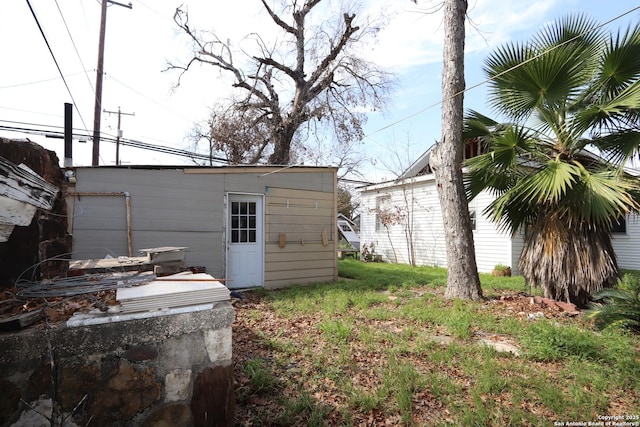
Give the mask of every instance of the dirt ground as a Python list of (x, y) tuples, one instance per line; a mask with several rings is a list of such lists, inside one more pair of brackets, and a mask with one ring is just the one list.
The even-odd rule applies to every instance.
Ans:
[[(299, 315), (285, 317), (277, 315), (262, 296), (249, 292), (243, 299), (234, 301), (236, 320), (233, 326), (233, 358), (236, 387), (236, 425), (254, 426), (257, 418), (267, 425), (277, 425), (280, 416), (290, 410), (291, 402), (300, 399), (301, 393), (308, 393), (315, 405), (322, 405), (325, 419), (322, 425), (344, 425), (346, 418), (353, 426), (392, 425), (403, 425), (400, 415), (378, 410), (366, 412), (346, 408), (349, 398), (331, 379), (309, 378), (308, 373), (314, 369), (301, 354), (289, 354), (290, 360), (284, 365), (281, 360), (282, 353), (278, 348), (276, 352), (269, 338), (281, 336), (286, 332), (288, 338), (308, 342), (319, 342), (324, 339), (316, 326), (322, 321), (322, 313)], [(502, 295), (493, 296), (483, 303), (483, 309), (490, 310), (497, 320), (506, 317), (527, 318), (532, 321), (538, 318), (563, 319), (579, 314), (570, 308), (547, 304), (540, 299), (506, 290)], [(429, 391), (423, 390), (413, 396), (412, 425), (433, 425), (434, 421), (445, 424), (454, 421), (446, 406)], [(358, 365), (351, 370), (358, 373), (353, 380), (361, 386), (380, 384), (373, 366), (380, 366), (380, 359), (386, 357), (383, 353), (352, 347), (350, 351), (358, 357), (350, 362)], [(277, 379), (277, 385), (272, 389), (255, 391), (251, 376), (244, 367), (248, 361), (257, 359), (264, 361), (265, 368)], [(412, 362), (421, 371), (426, 372), (443, 369), (427, 360), (416, 358)], [(410, 326), (401, 320), (394, 320), (378, 325), (382, 328), (394, 328), (399, 331)], [(288, 420), (286, 425), (307, 425), (308, 410), (306, 415)], [(488, 334), (475, 338), (509, 342), (508, 338)], [(553, 416), (533, 406), (522, 409), (544, 416)], [(335, 360), (328, 363), (340, 364), (339, 355), (335, 355)], [(451, 369), (446, 375), (456, 376), (456, 369)], [(444, 289), (436, 290), (430, 288), (429, 292), (444, 293)], [(637, 396), (629, 400), (630, 404), (636, 400)], [(618, 403), (625, 405), (623, 397)], [(509, 398), (504, 396), (506, 406)]]

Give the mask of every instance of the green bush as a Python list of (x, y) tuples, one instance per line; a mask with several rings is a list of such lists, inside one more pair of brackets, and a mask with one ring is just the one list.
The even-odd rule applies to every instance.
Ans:
[(612, 326), (619, 326), (630, 329), (637, 333), (640, 332), (640, 280), (629, 274), (625, 274), (616, 288), (606, 288), (594, 295), (595, 302), (592, 304), (592, 308), (588, 313), (588, 317), (595, 320), (596, 325), (601, 328)]

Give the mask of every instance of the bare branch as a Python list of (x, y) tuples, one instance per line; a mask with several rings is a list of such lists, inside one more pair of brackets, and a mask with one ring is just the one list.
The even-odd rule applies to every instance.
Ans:
[(180, 70), (179, 80), (194, 63), (208, 64), (233, 77), (232, 87), (237, 89), (232, 105), (225, 109), (217, 109), (211, 120), (210, 134), (213, 148), (225, 153), (232, 161), (257, 162), (268, 156), (268, 162), (275, 164), (286, 164), (299, 154), (304, 155), (305, 144), (314, 139), (319, 140), (318, 131), (331, 132), (341, 145), (362, 139), (362, 125), (366, 119), (366, 115), (356, 112), (366, 105), (375, 109), (382, 108), (391, 80), (390, 75), (351, 53), (350, 45), (364, 42), (367, 36), (376, 34), (377, 26), (364, 26), (364, 32), (356, 22), (356, 14), (346, 9), (337, 13), (334, 19), (319, 18), (314, 21), (313, 10), (324, 0), (288, 0), (282, 13), (269, 6), (270, 0), (260, 0), (270, 18), (285, 35), (285, 40), (273, 41), (273, 47), (258, 34), (252, 33), (255, 44), (253, 54), (244, 45), (240, 53), (245, 56), (236, 64), (233, 57), (239, 50), (233, 49), (229, 41), (224, 42), (216, 35), (194, 30), (189, 24), (189, 15), (179, 8), (174, 18), (176, 24), (193, 44), (193, 57), (184, 65), (170, 64), (169, 69)]

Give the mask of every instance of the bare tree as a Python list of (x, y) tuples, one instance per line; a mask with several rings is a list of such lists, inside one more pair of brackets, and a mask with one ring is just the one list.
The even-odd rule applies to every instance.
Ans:
[[(189, 16), (185, 10), (178, 8), (173, 19), (194, 45), (193, 57), (185, 65), (169, 64), (169, 69), (181, 70), (180, 78), (194, 63), (209, 64), (232, 77), (236, 95), (221, 120), (232, 128), (231, 135), (239, 128), (241, 134), (252, 128), (254, 133), (249, 143), (259, 147), (252, 151), (241, 146), (237, 151), (244, 154), (251, 153), (248, 157), (241, 157), (243, 161), (253, 161), (269, 152), (268, 164), (289, 164), (292, 158), (291, 151), (297, 137), (302, 144), (309, 137), (320, 137), (314, 132), (300, 132), (313, 122), (326, 128), (344, 145), (363, 138), (362, 127), (366, 120), (365, 107), (375, 110), (383, 108), (393, 81), (392, 76), (380, 68), (358, 56), (355, 49), (372, 38), (379, 28), (375, 24), (357, 19), (354, 9), (337, 12), (328, 20), (313, 14), (323, 0), (287, 1), (275, 1), (261, 0), (262, 5), (271, 20), (283, 34), (280, 41), (272, 47), (257, 34), (252, 35), (256, 49), (254, 53), (244, 52), (241, 62), (235, 61), (231, 43), (213, 34), (199, 32), (189, 26)], [(236, 138), (224, 139), (230, 134), (224, 131), (219, 144), (234, 145), (241, 143)], [(224, 148), (225, 153), (233, 152), (235, 148)]]
[(463, 155), (463, 93), (465, 88), (464, 75), (464, 58), (465, 20), (467, 5), (467, 0), (444, 0), (444, 25), (445, 37), (443, 55), (442, 92), (442, 139), (433, 149), (429, 163), (433, 169), (442, 211), (446, 245), (448, 274), (447, 289), (445, 295), (449, 298), (456, 298), (478, 300), (482, 295), (475, 256), (473, 236), (467, 201), (464, 189), (462, 169)]

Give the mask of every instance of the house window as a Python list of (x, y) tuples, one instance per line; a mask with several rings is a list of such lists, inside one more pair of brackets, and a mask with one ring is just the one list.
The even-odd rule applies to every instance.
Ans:
[(463, 159), (466, 160), (478, 156), (482, 153), (482, 146), (481, 141), (477, 138), (472, 138), (474, 139), (467, 140), (464, 145)]
[(376, 198), (376, 207), (375, 211), (376, 217), (376, 221), (375, 230), (380, 231), (385, 229), (385, 222), (389, 214), (389, 210), (391, 206), (390, 199), (390, 195), (382, 196)]
[(477, 217), (475, 208), (471, 208), (473, 209), (469, 209), (469, 214), (471, 223), (471, 227), (472, 231), (476, 231), (477, 225)]
[(231, 203), (231, 243), (255, 243), (256, 241), (257, 220), (256, 211), (256, 202), (249, 202), (235, 201)]
[(611, 227), (611, 233), (621, 234), (625, 234), (627, 230), (626, 229), (626, 217), (622, 217), (613, 221)]

